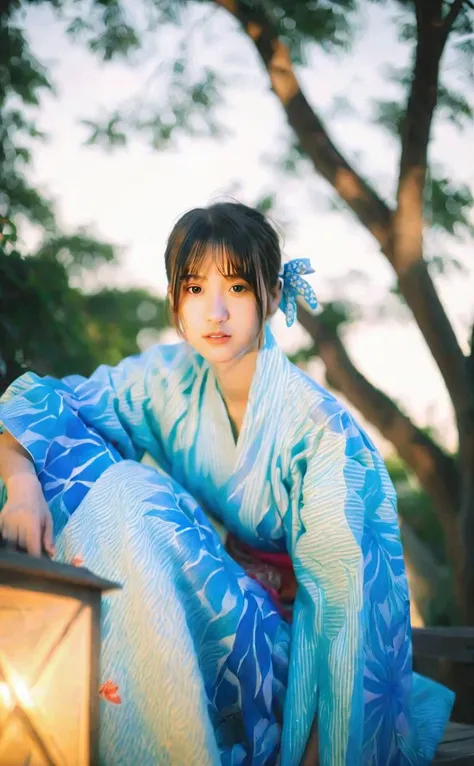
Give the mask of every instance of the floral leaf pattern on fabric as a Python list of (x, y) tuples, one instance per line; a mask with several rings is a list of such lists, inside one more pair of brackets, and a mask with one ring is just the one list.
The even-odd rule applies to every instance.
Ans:
[[(322, 766), (421, 766), (430, 763), (450, 713), (453, 697), (450, 691), (412, 673), (408, 595), (393, 487), (377, 450), (350, 414), (330, 394), (288, 362), (267, 327), (265, 346), (260, 352), (244, 425), (236, 445), (212, 371), (184, 345), (154, 348), (113, 368), (102, 367), (87, 380), (77, 376), (60, 381), (28, 374), (14, 383), (0, 403), (0, 420), (30, 453), (53, 515), (57, 555), (68, 562), (79, 552), (90, 570), (125, 587), (104, 599), (101, 666), (106, 679), (120, 679), (120, 690), (108, 687), (126, 703), (104, 705), (101, 735), (101, 763), (137, 762), (142, 766), (197, 762), (217, 766), (271, 766), (279, 756), (284, 766), (299, 765), (312, 722), (317, 715)], [(201, 506), (245, 542), (266, 551), (290, 552), (299, 584), (291, 630), (276, 611), (268, 594), (227, 554)], [(159, 471), (137, 464), (145, 450), (158, 457)], [(284, 706), (280, 757), (280, 723), (275, 709)]]

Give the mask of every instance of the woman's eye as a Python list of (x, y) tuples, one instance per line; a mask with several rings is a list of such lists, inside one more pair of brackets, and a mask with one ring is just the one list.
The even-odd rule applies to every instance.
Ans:
[(247, 290), (246, 286), (242, 284), (237, 284), (232, 286), (231, 290), (236, 293), (241, 293)]
[(186, 292), (195, 295), (199, 294), (201, 291), (201, 287), (197, 285), (191, 285), (186, 288)]

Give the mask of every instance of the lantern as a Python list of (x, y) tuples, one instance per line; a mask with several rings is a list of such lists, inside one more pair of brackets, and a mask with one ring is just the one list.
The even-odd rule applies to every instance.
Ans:
[(57, 563), (44, 557), (40, 559), (8, 549), (0, 549), (0, 766), (88, 766), (97, 763), (98, 729), (100, 621), (101, 593), (119, 586), (97, 577), (85, 569)]

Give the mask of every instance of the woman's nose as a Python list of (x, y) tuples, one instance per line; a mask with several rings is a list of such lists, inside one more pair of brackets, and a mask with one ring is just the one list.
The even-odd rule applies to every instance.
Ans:
[(217, 323), (221, 323), (225, 321), (229, 318), (229, 314), (227, 306), (225, 301), (222, 296), (218, 295), (212, 298), (210, 302), (209, 311), (209, 320)]

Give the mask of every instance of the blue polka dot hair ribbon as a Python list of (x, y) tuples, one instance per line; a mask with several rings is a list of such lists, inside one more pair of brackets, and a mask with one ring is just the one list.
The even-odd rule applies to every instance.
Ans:
[(283, 281), (282, 294), (279, 308), (284, 312), (286, 319), (286, 324), (289, 328), (293, 324), (296, 318), (297, 308), (297, 298), (299, 295), (311, 309), (317, 309), (318, 303), (314, 290), (311, 286), (301, 275), (315, 273), (308, 258), (302, 259), (295, 259), (285, 264), (281, 277)]

